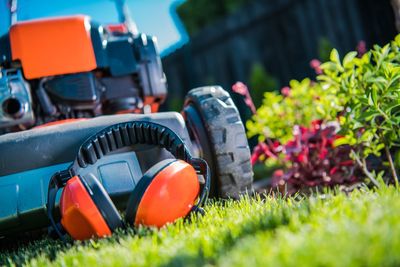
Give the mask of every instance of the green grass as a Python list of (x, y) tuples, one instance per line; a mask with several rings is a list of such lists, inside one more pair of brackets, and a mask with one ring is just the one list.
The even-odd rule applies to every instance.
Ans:
[(375, 191), (362, 190), (354, 192), (348, 196), (344, 194), (320, 194), (313, 197), (298, 199), (293, 198), (285, 199), (268, 197), (251, 199), (246, 197), (240, 201), (218, 202), (207, 206), (207, 215), (189, 222), (180, 221), (160, 230), (139, 229), (135, 235), (132, 229), (118, 233), (109, 239), (64, 245), (59, 241), (44, 239), (22, 247), (15, 251), (0, 254), (0, 264), (16, 264), (27, 263), (34, 266), (60, 265), (67, 266), (79, 265), (86, 266), (196, 266), (200, 265), (233, 266), (400, 266), (400, 191), (392, 187), (385, 187)]

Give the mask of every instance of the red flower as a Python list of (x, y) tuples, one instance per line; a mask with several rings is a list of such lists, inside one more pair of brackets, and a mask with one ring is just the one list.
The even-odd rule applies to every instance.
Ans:
[(306, 154), (307, 153), (301, 153), (296, 157), (296, 161), (300, 163), (306, 163), (308, 162), (308, 158)]
[(263, 142), (260, 142), (253, 150), (253, 152), (251, 156), (251, 164), (254, 165), (259, 159), (261, 155), (264, 155), (266, 159), (269, 158), (277, 158), (276, 152), (277, 153), (278, 153), (280, 148), (280, 143), (275, 141), (276, 142), (269, 142), (268, 144)]
[(328, 150), (326, 148), (322, 148), (318, 156), (319, 156), (319, 159), (324, 159), (326, 158), (328, 154)]
[(331, 175), (333, 175), (339, 171), (339, 168), (336, 166), (332, 168), (329, 173)]
[(350, 166), (354, 165), (354, 161), (352, 160), (348, 160), (338, 163), (342, 166)]

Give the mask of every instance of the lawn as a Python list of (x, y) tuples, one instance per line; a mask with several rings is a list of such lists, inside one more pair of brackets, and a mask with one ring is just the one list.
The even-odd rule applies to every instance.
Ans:
[(61, 265), (66, 266), (80, 265), (85, 266), (196, 266), (202, 265), (229, 266), (400, 266), (400, 190), (385, 186), (376, 190), (362, 189), (351, 194), (337, 193), (316, 194), (310, 197), (300, 197), (283, 199), (271, 197), (245, 198), (239, 201), (220, 201), (208, 205), (206, 216), (188, 221), (179, 221), (160, 230), (139, 229), (135, 235), (132, 229), (121, 232), (108, 239), (64, 245), (59, 241), (45, 239), (37, 241), (13, 251), (0, 254), (0, 264), (17, 264), (26, 263), (33, 266)]

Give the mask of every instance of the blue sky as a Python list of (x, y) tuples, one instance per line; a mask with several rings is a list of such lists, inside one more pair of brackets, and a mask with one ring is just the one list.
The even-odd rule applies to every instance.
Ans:
[[(179, 45), (179, 42), (184, 42), (187, 38), (184, 32), (177, 27), (171, 15), (171, 5), (185, 0), (126, 0), (132, 16), (136, 23), (140, 32), (157, 36), (161, 53), (169, 47)], [(112, 0), (18, 0), (19, 12), (18, 10), (19, 20), (24, 20), (47, 16), (67, 15), (79, 13), (89, 15), (93, 18), (103, 23), (114, 22), (117, 20), (116, 12)], [(9, 19), (7, 15), (7, 4), (8, 0), (0, 0), (0, 34), (4, 33)]]
[(160, 50), (164, 50), (169, 47), (181, 41), (185, 41), (186, 39), (185, 34), (179, 32), (178, 25), (176, 25), (170, 13), (170, 8), (173, 3), (177, 1), (174, 0), (127, 0), (128, 5), (130, 8), (132, 17), (134, 18), (140, 31), (157, 36), (159, 42)]

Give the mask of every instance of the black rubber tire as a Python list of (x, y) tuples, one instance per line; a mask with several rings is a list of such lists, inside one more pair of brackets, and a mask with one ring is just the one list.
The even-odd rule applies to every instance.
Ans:
[(189, 133), (196, 138), (201, 147), (202, 156), (208, 163), (211, 169), (212, 176), (210, 196), (214, 197), (231, 198), (237, 198), (244, 193), (248, 193), (252, 192), (253, 173), (250, 161), (250, 151), (244, 127), (237, 108), (228, 93), (219, 86), (207, 86), (193, 89), (187, 94), (184, 105), (183, 115), (188, 126)]

